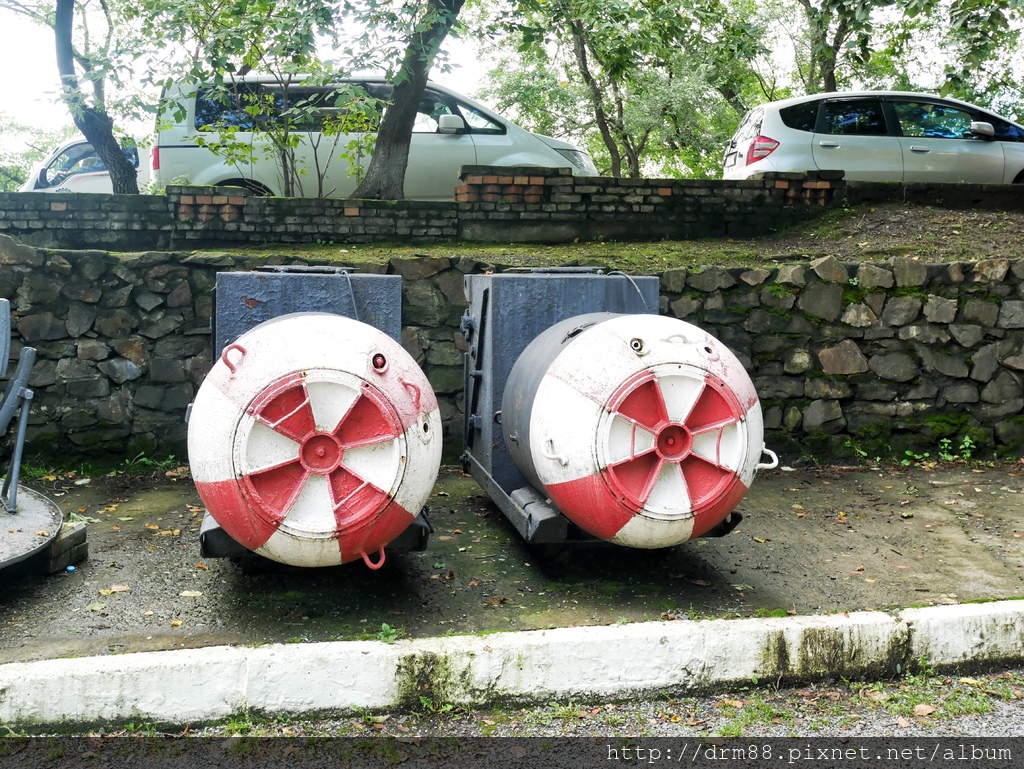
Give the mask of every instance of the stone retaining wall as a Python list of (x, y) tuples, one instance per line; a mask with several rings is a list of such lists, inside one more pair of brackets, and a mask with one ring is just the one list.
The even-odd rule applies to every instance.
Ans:
[[(844, 264), (827, 257), (808, 263), (744, 269), (670, 269), (661, 276), (661, 311), (707, 328), (740, 356), (758, 388), (765, 417), (767, 445), (792, 462), (800, 455), (902, 458), (906, 451), (935, 454), (943, 437), (956, 448), (970, 436), (977, 456), (1024, 454), (1024, 260), (932, 265), (905, 258), (886, 264)], [(286, 257), (254, 258), (157, 252), (115, 255), (98, 251), (53, 251), (19, 245), (0, 235), (0, 295), (11, 300), (14, 313), (14, 356), (28, 343), (40, 352), (30, 383), (35, 392), (28, 443), (30, 452), (54, 455), (81, 452), (185, 454), (185, 410), (212, 364), (211, 291), (217, 271), (300, 262)], [(387, 265), (362, 266), (367, 272), (385, 270), (403, 275), (403, 344), (423, 366), (441, 402), (447, 459), (452, 460), (461, 452), (464, 343), (458, 325), (466, 304), (462, 289), (464, 274), (501, 268), (466, 259), (426, 258), (394, 259)]]

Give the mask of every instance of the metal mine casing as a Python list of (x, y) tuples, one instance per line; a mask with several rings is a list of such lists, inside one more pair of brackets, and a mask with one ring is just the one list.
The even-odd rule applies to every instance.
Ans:
[(505, 385), (501, 416), (505, 440), (515, 463), (529, 482), (546, 493), (567, 518), (597, 538), (636, 548), (665, 548), (705, 534), (729, 516), (751, 485), (763, 450), (763, 423), (757, 392), (738, 358), (716, 339), (692, 324), (661, 316), (594, 313), (559, 322), (535, 338), (518, 358)]
[(436, 398), (422, 370), (395, 340), (369, 325), (332, 313), (295, 313), (260, 323), (225, 348), (198, 392), (189, 417), (188, 443), (191, 471), (200, 496), (218, 525), (243, 547), (278, 562), (307, 567), (336, 565), (361, 558), (372, 568), (382, 564), (385, 546), (410, 525), (427, 499), (437, 477), (441, 455), (441, 423)]

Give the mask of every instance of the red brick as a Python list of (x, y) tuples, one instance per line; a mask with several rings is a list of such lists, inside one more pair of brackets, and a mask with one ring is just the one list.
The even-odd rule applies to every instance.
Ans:
[(67, 211), (67, 202), (50, 202), (50, 211)]
[(484, 177), (481, 175), (468, 175), (465, 177), (463, 177), (463, 182), (468, 185), (479, 185), (484, 183)]
[(361, 210), (357, 207), (344, 207), (344, 216), (349, 217), (360, 216)]
[(243, 196), (230, 196), (228, 199), (228, 204), (234, 206), (244, 206), (247, 199)]
[(513, 180), (513, 184), (523, 186), (530, 185), (530, 177), (526, 176), (516, 176)]
[(207, 205), (212, 204), (213, 200), (212, 196), (208, 195), (196, 195), (195, 198), (195, 202), (202, 205), (203, 204)]
[(662, 197), (670, 197), (672, 194), (672, 188), (668, 187), (661, 187), (657, 189), (657, 194)]
[(499, 178), (494, 175), (489, 175), (482, 177), (481, 183), (489, 185), (497, 184), (499, 182)]
[(541, 176), (530, 176), (529, 179), (529, 185), (543, 185), (545, 182), (545, 177)]
[(228, 202), (228, 196), (224, 195), (218, 195), (212, 197), (211, 202), (214, 205), (226, 205)]
[(790, 185), (788, 181), (784, 180), (776, 180), (774, 184), (776, 189), (789, 189)]

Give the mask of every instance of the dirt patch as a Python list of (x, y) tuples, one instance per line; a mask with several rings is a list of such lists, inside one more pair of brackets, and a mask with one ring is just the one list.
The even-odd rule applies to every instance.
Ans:
[(636, 274), (656, 274), (672, 267), (708, 264), (750, 268), (766, 262), (799, 262), (830, 254), (844, 261), (886, 261), (894, 257), (909, 257), (932, 263), (1002, 258), (1017, 260), (1024, 247), (1024, 212), (977, 210), (958, 210), (899, 203), (833, 209), (805, 224), (763, 237), (629, 243), (609, 241), (544, 245), (443, 243), (430, 246), (374, 245), (314, 245), (285, 248), (274, 244), (254, 252), (268, 255), (285, 253), (311, 259), (325, 259), (354, 265), (382, 264), (395, 257), (428, 256), (468, 259), (505, 266), (599, 265)]
[(391, 555), (381, 572), (370, 571), (360, 563), (316, 571), (273, 565), (262, 573), (248, 574), (230, 561), (200, 559), (198, 543), (201, 506), (190, 480), (97, 478), (86, 485), (51, 484), (48, 489), (65, 511), (96, 519), (89, 526), (90, 559), (72, 573), (4, 579), (0, 591), (0, 662), (223, 644), (318, 641), (482, 633), (579, 625), (598, 625), (655, 620), (805, 614), (1009, 598), (1024, 595), (1024, 481), (1017, 465), (990, 467), (844, 469), (828, 468), (764, 472), (740, 506), (746, 518), (732, 534), (661, 551), (640, 551), (608, 546), (577, 548), (553, 555), (531, 551), (473, 480), (452, 467), (444, 470), (430, 502), (429, 517), (435, 529), (426, 552)]
[(1024, 213), (981, 210), (956, 210), (896, 203), (874, 206), (860, 206), (831, 213), (814, 222), (777, 235), (736, 243), (752, 247), (761, 246), (764, 254), (777, 259), (805, 255), (811, 256), (830, 255), (848, 261), (884, 261), (894, 257), (910, 257), (933, 263), (980, 260), (994, 258), (1018, 259), (1024, 244)]

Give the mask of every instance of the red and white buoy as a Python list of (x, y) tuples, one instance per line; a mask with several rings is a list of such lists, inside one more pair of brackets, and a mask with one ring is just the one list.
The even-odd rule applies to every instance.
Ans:
[(412, 522), (429, 496), (440, 468), (441, 424), (436, 398), (426, 377), (408, 353), (386, 334), (364, 323), (333, 314), (301, 313), (279, 317), (256, 326), (225, 348), (199, 390), (190, 412), (188, 438), (190, 469), (198, 491), (209, 512), (230, 537), (249, 550), (281, 563), (310, 567), (336, 565), (362, 558), (372, 569), (383, 564), (384, 548)]
[[(594, 537), (639, 549), (673, 546), (704, 534), (726, 519), (748, 490), (757, 469), (775, 467), (776, 457), (763, 446), (763, 423), (758, 397), (750, 378), (735, 355), (708, 333), (683, 321), (662, 316), (593, 314), (562, 321), (538, 336), (519, 357), (506, 382), (501, 415), (505, 439), (517, 467), (536, 488), (542, 489), (565, 516)], [(759, 464), (762, 453), (770, 455), (773, 463)]]

